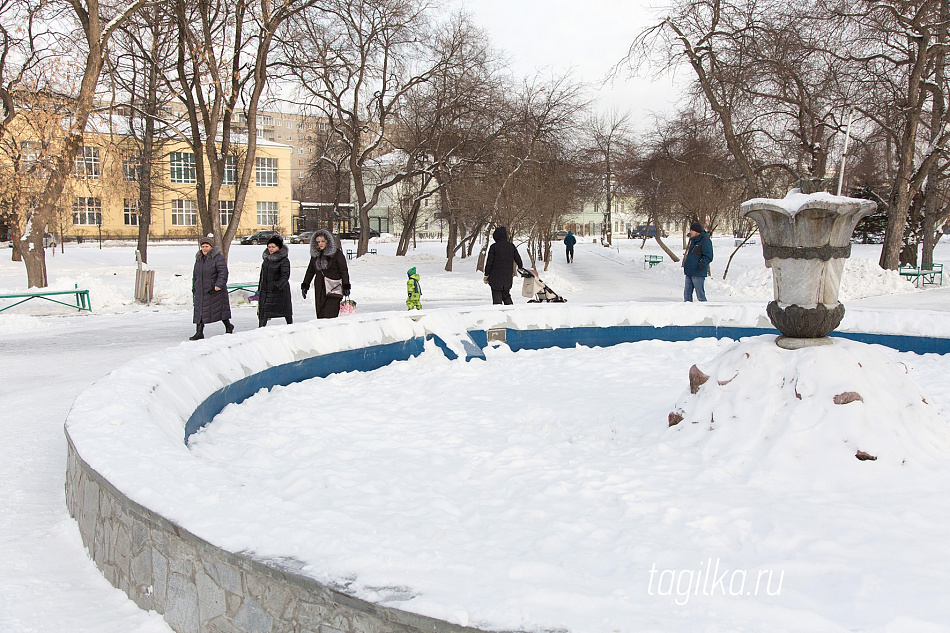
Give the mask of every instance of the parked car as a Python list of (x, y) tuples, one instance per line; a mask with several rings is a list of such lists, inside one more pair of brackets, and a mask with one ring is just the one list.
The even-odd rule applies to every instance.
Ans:
[(240, 240), (241, 245), (266, 244), (271, 237), (281, 237), (280, 232), (275, 230), (262, 230), (245, 237)]
[[(360, 228), (355, 228), (352, 230), (339, 233), (338, 236), (340, 240), (358, 240), (360, 235)], [(371, 238), (380, 236), (380, 231), (370, 228), (370, 236)]]
[(560, 231), (555, 231), (552, 236), (553, 241), (554, 240), (561, 240), (565, 239), (568, 233), (567, 231), (559, 230)]
[(305, 231), (290, 237), (290, 243), (295, 244), (307, 244), (311, 241), (312, 236), (315, 231)]
[[(657, 226), (641, 224), (632, 229), (630, 237), (633, 238), (652, 238), (657, 236)], [(666, 231), (660, 228), (659, 233), (661, 237), (669, 237)]]

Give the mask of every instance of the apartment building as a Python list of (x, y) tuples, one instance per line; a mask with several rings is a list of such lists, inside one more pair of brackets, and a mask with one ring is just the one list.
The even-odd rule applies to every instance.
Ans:
[[(59, 228), (62, 237), (84, 239), (101, 237), (109, 239), (134, 238), (138, 233), (140, 154), (135, 143), (127, 138), (117, 143), (114, 137), (97, 134), (86, 134), (86, 141), (76, 156), (73, 177), (64, 195), (64, 221)], [(197, 238), (199, 231), (195, 156), (186, 143), (180, 142), (164, 142), (160, 156), (153, 164), (150, 236), (158, 239)], [(283, 144), (262, 140), (258, 142), (254, 177), (246, 197), (237, 234), (244, 235), (264, 228), (278, 230), (287, 235), (291, 231), (292, 204), (290, 170), (291, 148)], [(220, 193), (219, 210), (222, 226), (229, 226), (235, 215), (235, 191), (240, 159), (237, 153), (225, 168), (225, 181)]]

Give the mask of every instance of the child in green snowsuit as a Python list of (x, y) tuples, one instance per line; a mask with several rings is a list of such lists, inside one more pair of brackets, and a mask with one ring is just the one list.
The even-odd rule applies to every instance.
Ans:
[(415, 267), (411, 267), (407, 272), (409, 278), (407, 282), (407, 291), (408, 295), (406, 301), (407, 309), (411, 310), (416, 309), (421, 310), (421, 292), (420, 278)]

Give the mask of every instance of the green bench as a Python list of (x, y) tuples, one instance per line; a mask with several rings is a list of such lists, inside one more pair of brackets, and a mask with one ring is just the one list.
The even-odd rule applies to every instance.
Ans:
[(663, 256), (657, 255), (653, 255), (649, 254), (644, 256), (644, 268), (651, 268), (659, 264), (663, 261)]
[(249, 283), (230, 283), (226, 286), (229, 294), (235, 291), (240, 290), (256, 293), (258, 289), (258, 282)]
[[(0, 312), (16, 306), (33, 299), (43, 299), (55, 303), (80, 310), (92, 311), (89, 290), (78, 289), (78, 285), (75, 285), (75, 290), (51, 291), (46, 291), (40, 290), (31, 292), (8, 294), (0, 294), (0, 300), (9, 299), (19, 299), (19, 301), (0, 308)], [(73, 296), (75, 304), (68, 303), (57, 298), (56, 297)]]
[(919, 267), (907, 266), (901, 266), (899, 269), (899, 274), (915, 284), (915, 286), (920, 287), (927, 285), (943, 285), (943, 263), (935, 263), (928, 269), (924, 269)]

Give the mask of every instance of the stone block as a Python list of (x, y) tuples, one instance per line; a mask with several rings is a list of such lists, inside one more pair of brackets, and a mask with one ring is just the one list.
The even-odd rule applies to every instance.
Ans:
[(171, 573), (168, 580), (164, 620), (178, 633), (199, 633), (198, 591), (190, 578), (180, 573)]
[(238, 626), (241, 630), (247, 633), (271, 633), (273, 622), (273, 618), (265, 612), (259, 603), (250, 597), (246, 597), (240, 609), (234, 618), (234, 624)]
[(195, 582), (197, 589), (200, 614), (200, 619), (202, 623), (207, 622), (225, 614), (226, 610), (226, 600), (225, 591), (207, 574), (200, 570), (195, 572)]

